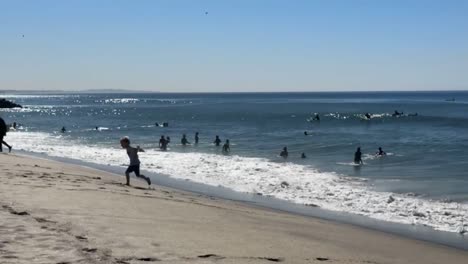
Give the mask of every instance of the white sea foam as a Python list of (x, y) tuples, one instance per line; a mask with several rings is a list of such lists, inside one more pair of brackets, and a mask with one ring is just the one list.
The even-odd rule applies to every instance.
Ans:
[(112, 99), (108, 99), (95, 101), (99, 103), (114, 104), (121, 104), (136, 103), (140, 101), (139, 99), (135, 98), (116, 98)]
[[(357, 178), (352, 178), (326, 172), (321, 172), (311, 167), (290, 163), (277, 163), (261, 158), (252, 158), (199, 153), (186, 153), (164, 152), (156, 150), (148, 150), (140, 155), (143, 170), (164, 174), (174, 178), (185, 179), (215, 186), (223, 186), (239, 192), (258, 193), (299, 204), (316, 205), (328, 210), (341, 211), (362, 215), (382, 220), (407, 224), (424, 225), (440, 230), (463, 233), (468, 229), (468, 204), (463, 204), (452, 202), (435, 201), (409, 195), (373, 191), (365, 180)], [(15, 149), (44, 153), (51, 156), (65, 157), (107, 165), (122, 166), (128, 162), (125, 151), (119, 148), (117, 142), (115, 148), (107, 148), (84, 144), (80, 142), (68, 140), (61, 135), (54, 135), (43, 133), (19, 132), (13, 132), (8, 134), (7, 140), (14, 143)]]

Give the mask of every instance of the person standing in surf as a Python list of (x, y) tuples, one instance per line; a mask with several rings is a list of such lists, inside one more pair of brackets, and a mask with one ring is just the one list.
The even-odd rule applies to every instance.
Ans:
[(12, 146), (8, 144), (8, 143), (3, 140), (6, 135), (7, 131), (7, 126), (4, 120), (0, 117), (0, 152), (2, 152), (3, 151), (2, 146), (2, 144), (8, 147), (9, 148), (9, 152), (11, 152)]
[(159, 141), (159, 148), (164, 151), (168, 150), (167, 149), (167, 145), (168, 143), (164, 136), (165, 135), (162, 135)]
[(288, 152), (287, 147), (284, 147), (282, 151), (280, 152), (280, 156), (284, 158), (285, 160), (288, 156)]
[(214, 141), (214, 143), (216, 146), (220, 146), (221, 141), (218, 135), (216, 135), (216, 137)]
[(130, 139), (127, 137), (123, 137), (120, 141), (122, 148), (126, 149), (128, 155), (130, 160), (130, 164), (126, 171), (125, 170), (126, 180), (126, 185), (130, 187), (130, 173), (134, 172), (137, 178), (138, 177), (144, 179), (149, 184), (147, 185), (151, 185), (151, 181), (150, 178), (140, 174), (140, 161), (138, 156), (138, 152), (143, 152), (145, 151), (138, 146), (135, 148), (131, 146), (130, 145)]
[(228, 138), (223, 146), (222, 150), (224, 154), (225, 153), (226, 154), (230, 152), (230, 143)]
[(188, 141), (185, 134), (183, 134), (181, 141), (181, 143), (183, 146), (190, 145), (190, 141), (189, 143)]
[(356, 153), (355, 151), (354, 159), (354, 163), (357, 164), (363, 164), (362, 157), (361, 149), (362, 148), (358, 147)]

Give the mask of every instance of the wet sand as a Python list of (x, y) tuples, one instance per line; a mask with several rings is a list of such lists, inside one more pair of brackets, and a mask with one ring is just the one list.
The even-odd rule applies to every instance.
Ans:
[(83, 167), (41, 159), (11, 154), (0, 154), (0, 263), (231, 263), (376, 263), (468, 263), (468, 252), (425, 242), (403, 238), (385, 233), (337, 223), (258, 208), (238, 202), (228, 201), (156, 186), (149, 189), (143, 181), (132, 177), (132, 187), (123, 186), (126, 177)]

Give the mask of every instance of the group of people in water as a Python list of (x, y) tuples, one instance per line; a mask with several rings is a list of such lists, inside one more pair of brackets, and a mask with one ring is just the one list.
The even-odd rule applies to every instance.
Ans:
[[(168, 146), (171, 141), (170, 137), (168, 136), (161, 135), (159, 142), (159, 146), (160, 150), (165, 151), (167, 151), (168, 147)], [(227, 139), (222, 147), (222, 151), (226, 154), (230, 152), (230, 143), (229, 139)], [(188, 140), (186, 134), (183, 134), (181, 140), (181, 145), (184, 146), (191, 145), (191, 144)], [(215, 139), (213, 142), (214, 145), (218, 147), (220, 146), (222, 142), (218, 135), (216, 135)], [(197, 145), (199, 144), (199, 140), (200, 140), (199, 136), (199, 132), (196, 132), (194, 138), (194, 144)]]
[[(359, 147), (358, 147), (354, 155), (354, 163), (359, 165), (363, 164), (361, 148)], [(285, 146), (281, 152), (280, 152), (279, 156), (285, 159), (288, 158), (289, 154), (287, 147)], [(379, 147), (377, 152), (374, 154), (377, 156), (386, 156), (386, 152), (384, 151), (383, 151), (382, 147)], [(392, 115), (392, 117), (399, 117), (404, 115), (404, 113), (396, 110), (395, 111)], [(308, 121), (312, 120), (313, 121), (320, 121), (320, 115), (317, 113), (315, 113), (313, 118), (312, 119), (308, 119)], [(372, 118), (372, 114), (368, 113), (363, 114), (367, 120)], [(301, 158), (304, 159), (307, 157), (305, 153), (303, 151), (301, 154)], [(414, 114), (409, 114), (406, 116), (415, 116), (419, 115), (416, 113), (412, 113)], [(304, 131), (304, 135), (307, 136), (309, 135), (309, 131)]]
[[(358, 165), (362, 165), (363, 163), (362, 158), (362, 154), (361, 149), (362, 148), (358, 147), (354, 155), (354, 163)], [(377, 153), (376, 151), (375, 155), (380, 157), (382, 156), (386, 156), (387, 155), (385, 151), (383, 151), (382, 147), (379, 147)]]
[[(390, 116), (395, 117), (399, 117), (408, 116), (413, 117), (418, 116), (418, 113), (411, 113), (406, 115), (402, 112), (400, 112), (397, 110), (396, 109), (392, 115)], [(316, 121), (320, 122), (320, 115), (317, 113), (315, 113), (313, 118), (308, 119), (308, 121), (313, 122), (311, 121)], [(367, 113), (364, 114), (365, 119), (369, 120), (373, 118), (371, 117), (375, 117), (374, 116), (373, 114), (367, 112)]]
[[(401, 117), (405, 116), (405, 114), (402, 112), (400, 112), (397, 110), (396, 109), (392, 115), (392, 117)], [(368, 113), (364, 114), (364, 115), (366, 119), (370, 119), (372, 118), (372, 114)], [(411, 116), (413, 117), (418, 116), (418, 113), (411, 113), (406, 115), (406, 117), (407, 116)]]
[[(363, 163), (362, 158), (362, 154), (361, 149), (362, 148), (358, 147), (354, 155), (354, 163), (358, 165), (362, 165)], [(288, 158), (289, 154), (286, 145), (280, 153), (279, 156), (285, 159)], [(383, 151), (382, 147), (379, 147), (377, 152), (374, 154), (379, 157), (385, 156), (387, 155), (385, 151)], [(301, 154), (301, 158), (304, 159), (306, 158), (306, 154), (304, 152)]]

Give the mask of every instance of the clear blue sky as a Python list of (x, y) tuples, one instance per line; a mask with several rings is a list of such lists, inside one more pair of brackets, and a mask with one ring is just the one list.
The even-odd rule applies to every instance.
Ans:
[(201, 1), (153, 0), (126, 1), (112, 0), (68, 1), (0, 0), (0, 89), (58, 89), (67, 90), (111, 88), (175, 92), (214, 91), (333, 91), (366, 90), (445, 90), (468, 89), (468, 0), (458, 1), (341, 0), (306, 1), (292, 0)]

